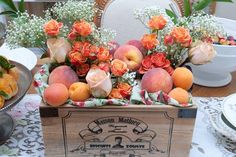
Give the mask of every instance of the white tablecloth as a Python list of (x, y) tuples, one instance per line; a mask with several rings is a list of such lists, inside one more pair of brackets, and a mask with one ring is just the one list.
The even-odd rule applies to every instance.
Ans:
[(211, 126), (208, 119), (209, 119), (208, 111), (210, 110), (209, 106), (214, 107), (221, 107), (222, 102), (224, 98), (194, 98), (195, 102), (198, 106), (197, 118), (196, 119), (193, 136), (191, 148), (189, 157), (236, 157), (236, 153), (232, 153), (226, 150), (222, 145), (222, 141), (215, 135), (214, 130)]

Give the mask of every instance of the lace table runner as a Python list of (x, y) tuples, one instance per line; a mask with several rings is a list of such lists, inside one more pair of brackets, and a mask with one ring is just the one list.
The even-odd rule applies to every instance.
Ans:
[(26, 95), (20, 103), (19, 103), (8, 112), (15, 120), (16, 126), (10, 139), (7, 140), (6, 143), (0, 146), (0, 155), (1, 157), (10, 156), (15, 156), (20, 157), (18, 156), (27, 157), (40, 157), (44, 156), (44, 145), (43, 140), (41, 123), (39, 111), (39, 106), (41, 99), (38, 95)]

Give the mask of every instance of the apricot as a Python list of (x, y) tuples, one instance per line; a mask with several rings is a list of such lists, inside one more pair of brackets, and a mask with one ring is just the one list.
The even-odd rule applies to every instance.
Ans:
[(60, 83), (54, 83), (50, 85), (45, 89), (44, 94), (44, 100), (50, 105), (56, 107), (64, 104), (67, 100), (69, 96), (69, 93), (67, 88), (64, 84)]
[(71, 100), (76, 101), (84, 101), (90, 97), (90, 88), (88, 84), (81, 82), (78, 82), (74, 83), (70, 86), (69, 91), (69, 96)]
[(188, 103), (189, 101), (189, 93), (185, 90), (181, 88), (177, 87), (177, 88), (172, 89), (169, 93), (168, 95), (172, 98), (176, 100), (181, 104), (184, 103)]
[(67, 88), (69, 88), (71, 84), (72, 84), (79, 81), (78, 77), (76, 73), (71, 67), (64, 65), (62, 66), (60, 66), (54, 69), (49, 76), (48, 84), (50, 85), (54, 83), (60, 83), (64, 84)]
[(143, 76), (143, 77), (141, 81), (141, 88), (147, 91), (148, 92), (152, 93), (160, 91), (160, 90), (166, 93), (170, 93), (168, 92), (172, 89), (173, 83), (171, 77), (168, 72), (161, 68), (155, 68), (148, 70)]
[(172, 79), (175, 86), (175, 87), (179, 87), (185, 89), (185, 90), (189, 90), (193, 84), (193, 76), (192, 72), (188, 69), (184, 67), (179, 67), (175, 69), (172, 75)]

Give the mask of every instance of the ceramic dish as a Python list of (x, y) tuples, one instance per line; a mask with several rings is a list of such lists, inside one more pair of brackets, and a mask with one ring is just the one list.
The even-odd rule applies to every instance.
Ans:
[[(20, 76), (17, 82), (18, 84), (18, 91), (17, 95), (16, 95), (12, 98), (11, 99), (6, 101), (3, 108), (0, 109), (0, 113), (3, 112), (4, 112), (11, 108), (19, 102), (24, 96), (28, 90), (31, 84), (32, 80), (32, 75), (31, 73), (26, 67), (19, 63), (12, 61), (10, 62), (15, 65), (17, 68), (19, 72), (19, 76)], [(1, 122), (0, 120), (0, 124), (1, 126)]]
[(229, 124), (233, 125), (234, 128), (236, 128), (236, 94), (233, 94), (229, 96), (224, 99), (223, 104), (223, 111), (222, 111), (225, 118), (225, 120), (223, 119), (225, 121), (227, 122), (225, 123), (231, 123)]
[(11, 135), (15, 127), (15, 125), (14, 121), (10, 116), (10, 115), (4, 113), (2, 114), (0, 113), (1, 124), (0, 127), (0, 145), (4, 144), (5, 142)]
[(210, 114), (210, 115), (209, 119), (210, 123), (215, 130), (218, 135), (218, 136), (222, 138), (223, 136), (226, 139), (230, 139), (231, 141), (236, 142), (236, 130), (235, 130), (225, 123), (222, 118), (222, 113), (221, 109), (217, 109), (217, 111), (214, 111), (214, 114)]

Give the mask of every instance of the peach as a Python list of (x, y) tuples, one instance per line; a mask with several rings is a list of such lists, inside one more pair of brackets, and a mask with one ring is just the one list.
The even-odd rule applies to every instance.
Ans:
[(173, 85), (172, 79), (168, 72), (161, 68), (154, 68), (147, 71), (142, 78), (141, 83), (141, 88), (147, 91), (148, 92), (152, 93), (160, 91), (160, 90), (166, 93), (170, 93), (168, 92), (172, 89)]
[(70, 67), (65, 65), (61, 66), (60, 66), (56, 68), (50, 73), (48, 83), (50, 85), (54, 83), (60, 83), (64, 84), (67, 88), (69, 88), (71, 84), (72, 84), (79, 81), (78, 77), (74, 70)]
[(58, 83), (54, 83), (50, 85), (45, 89), (44, 94), (44, 99), (49, 105), (57, 107), (55, 106), (58, 106), (63, 105), (67, 100), (69, 96), (69, 93), (67, 88), (64, 84)]
[(126, 44), (134, 46), (140, 50), (140, 52), (144, 55), (142, 56), (146, 56), (147, 52), (147, 50), (143, 47), (142, 43), (138, 40), (132, 39), (134, 40), (129, 40)]
[(78, 82), (74, 83), (70, 86), (69, 91), (69, 96), (71, 100), (76, 101), (84, 101), (90, 97), (90, 88), (88, 84), (81, 82)]
[(140, 53), (139, 49), (134, 46), (130, 45), (124, 45), (120, 46), (115, 52), (114, 55), (114, 59), (118, 59), (124, 61), (127, 65), (129, 70), (134, 71), (138, 70), (141, 65), (142, 59), (143, 61), (143, 56), (141, 52)]

